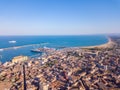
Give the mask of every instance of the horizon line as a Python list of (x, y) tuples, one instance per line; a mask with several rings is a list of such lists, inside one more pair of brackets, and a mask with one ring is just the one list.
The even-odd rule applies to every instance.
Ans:
[(24, 35), (21, 34), (17, 35), (18, 34), (14, 35), (16, 34), (10, 35), (0, 35), (1, 36), (73, 36), (86, 35), (120, 35), (120, 33), (103, 33), (99, 34), (95, 33), (97, 34), (55, 34), (57, 35), (53, 34), (48, 34), (42, 35), (44, 34), (38, 35), (34, 35), (30, 34)]

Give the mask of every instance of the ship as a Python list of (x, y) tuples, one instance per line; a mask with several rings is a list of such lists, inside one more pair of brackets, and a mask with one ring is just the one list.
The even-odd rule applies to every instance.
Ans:
[(9, 43), (16, 43), (16, 41), (12, 40), (13, 41), (9, 41)]
[(31, 49), (31, 52), (34, 52), (39, 53), (44, 52), (42, 50), (38, 49)]
[(46, 52), (55, 51), (57, 49), (51, 48), (44, 47), (44, 48), (32, 49), (31, 52), (41, 53)]

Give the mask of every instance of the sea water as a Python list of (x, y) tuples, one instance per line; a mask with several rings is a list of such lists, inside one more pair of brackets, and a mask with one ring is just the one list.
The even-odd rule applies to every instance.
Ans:
[[(37, 53), (31, 52), (31, 49), (34, 49), (42, 47), (46, 47), (59, 49), (63, 47), (74, 47), (91, 46), (98, 45), (106, 43), (108, 40), (106, 36), (104, 35), (75, 35), (77, 36), (73, 35), (69, 35), (71, 36), (0, 36), (0, 61), (4, 63), (4, 62), (12, 60), (13, 57), (21, 55), (32, 56), (39, 54)], [(11, 41), (17, 41), (13, 43), (8, 42)], [(15, 48), (10, 48), (12, 47), (17, 47)], [(40, 53), (39, 53), (40, 55), (42, 54)]]

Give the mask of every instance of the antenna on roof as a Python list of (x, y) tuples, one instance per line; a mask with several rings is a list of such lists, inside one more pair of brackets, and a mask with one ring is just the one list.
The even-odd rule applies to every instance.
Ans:
[(1, 62), (2, 58), (2, 55), (0, 55), (0, 63), (3, 63)]
[[(25, 72), (25, 62), (23, 62), (22, 66), (23, 70), (23, 80), (24, 86), (24, 90), (27, 90), (26, 79), (25, 75), (26, 77)], [(25, 60), (24, 61), (26, 60), (26, 57)]]
[(26, 82), (25, 71), (25, 65), (23, 63), (23, 74), (24, 86), (24, 90), (28, 90), (26, 88)]

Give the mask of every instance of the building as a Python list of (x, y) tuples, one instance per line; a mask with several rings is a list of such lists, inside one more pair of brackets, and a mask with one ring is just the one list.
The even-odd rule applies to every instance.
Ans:
[(28, 56), (17, 56), (13, 58), (12, 61), (13, 63), (17, 63), (25, 61), (29, 59)]

